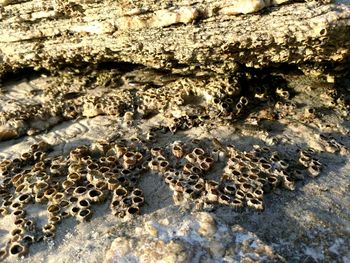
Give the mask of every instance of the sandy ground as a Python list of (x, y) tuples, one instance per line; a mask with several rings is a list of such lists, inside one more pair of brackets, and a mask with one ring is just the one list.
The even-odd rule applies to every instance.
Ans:
[[(325, 150), (318, 136), (322, 129), (313, 124), (285, 119), (277, 122), (264, 122), (260, 128), (253, 128), (243, 122), (230, 126), (220, 126), (208, 128), (200, 127), (174, 134), (157, 131), (155, 145), (163, 146), (177, 140), (188, 142), (195, 138), (208, 143), (215, 137), (225, 144), (233, 144), (242, 150), (250, 150), (253, 144), (268, 145), (279, 151), (287, 158), (296, 158), (298, 148), (312, 147), (323, 151), (316, 154), (323, 165), (322, 173), (316, 178), (306, 177), (304, 181), (299, 181), (294, 191), (279, 189), (265, 196), (265, 211), (258, 212), (248, 209), (238, 212), (223, 206), (210, 207), (199, 210), (190, 205), (183, 207), (175, 206), (172, 199), (172, 192), (161, 177), (153, 173), (145, 174), (138, 185), (144, 192), (146, 202), (141, 211), (141, 216), (135, 219), (121, 220), (110, 213), (108, 202), (93, 206), (94, 213), (90, 222), (80, 223), (71, 218), (64, 220), (58, 227), (55, 238), (35, 243), (30, 248), (28, 256), (19, 260), (22, 262), (213, 262), (350, 262), (350, 158), (348, 154), (330, 153)], [(0, 159), (16, 157), (33, 143), (43, 139), (54, 146), (55, 153), (66, 154), (77, 145), (85, 144), (117, 134), (127, 138), (142, 133), (160, 121), (160, 116), (134, 123), (134, 126), (125, 126), (121, 119), (104, 116), (99, 116), (92, 118), (64, 122), (47, 131), (34, 136), (26, 136), (0, 143)], [(334, 124), (330, 132), (338, 141), (350, 148), (349, 128), (350, 122), (336, 112), (323, 111), (321, 119), (323, 123)], [(9, 99), (32, 99), (25, 95), (35, 85), (40, 88), (40, 80), (33, 81), (23, 80), (4, 87), (0, 111), (6, 111)], [(296, 103), (317, 107), (317, 90), (313, 81), (308, 79), (292, 77), (290, 87), (296, 90), (305, 89), (307, 93), (298, 93), (293, 99)], [(27, 213), (40, 227), (46, 223), (43, 205), (31, 204), (27, 208)], [(200, 234), (201, 213), (212, 218), (216, 227), (213, 233), (206, 235)], [(10, 218), (6, 216), (0, 218), (0, 247), (3, 246), (9, 232)], [(224, 165), (218, 164), (209, 176), (213, 178), (219, 178)], [(3, 262), (17, 261), (17, 259), (8, 257)], [(180, 248), (171, 248), (170, 244), (176, 243)], [(127, 248), (120, 242), (129, 241)], [(164, 253), (170, 255), (175, 257), (165, 257)]]

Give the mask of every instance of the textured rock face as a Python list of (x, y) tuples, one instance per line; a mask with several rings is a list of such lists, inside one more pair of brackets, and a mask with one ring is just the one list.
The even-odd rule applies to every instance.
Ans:
[[(349, 59), (350, 37), (348, 33), (350, 26), (350, 4), (346, 1), (335, 1), (331, 3), (312, 2), (287, 4), (282, 1), (255, 1), (241, 0), (228, 3), (224, 1), (210, 1), (206, 2), (180, 1), (171, 2), (142, 1), (130, 3), (126, 1), (101, 2), (101, 1), (69, 3), (58, 1), (43, 5), (40, 1), (16, 2), (10, 1), (1, 8), (0, 21), (0, 73), (26, 67), (53, 69), (58, 65), (120, 61), (141, 64), (155, 68), (170, 69), (176, 72), (188, 72), (200, 70), (211, 70), (217, 72), (225, 72), (234, 70), (240, 65), (259, 68), (289, 64), (320, 69), (328, 69), (332, 66), (343, 66)], [(236, 14), (253, 12), (272, 5), (276, 5), (256, 14), (238, 15)], [(332, 71), (343, 69), (333, 67)]]
[[(134, 230), (127, 234), (122, 234), (113, 241), (109, 250), (107, 251), (105, 261), (106, 263), (119, 262), (180, 262), (229, 262), (244, 261), (249, 262), (253, 260), (257, 262), (272, 261), (282, 259), (275, 252), (254, 234), (237, 225), (229, 226), (223, 222), (216, 219), (214, 214), (203, 212), (187, 215), (178, 211), (173, 208), (165, 210), (162, 216), (159, 216), (159, 221), (149, 220), (145, 220), (137, 226)], [(175, 215), (171, 217), (166, 216), (168, 214)], [(254, 245), (250, 244), (254, 241)]]

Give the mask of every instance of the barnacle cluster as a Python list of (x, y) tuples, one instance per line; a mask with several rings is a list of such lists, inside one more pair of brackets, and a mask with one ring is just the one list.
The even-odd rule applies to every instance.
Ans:
[[(142, 190), (135, 188), (142, 168), (141, 163), (143, 156), (140, 152), (120, 145), (107, 145), (103, 142), (97, 142), (88, 147), (83, 145), (73, 149), (67, 157), (61, 156), (49, 157), (50, 146), (45, 141), (31, 146), (30, 150), (25, 152), (18, 158), (11, 160), (3, 160), (0, 165), (1, 177), (0, 189), (1, 203), (0, 211), (1, 217), (12, 216), (13, 228), (10, 233), (7, 247), (1, 249), (1, 260), (7, 255), (16, 256), (23, 256), (28, 250), (28, 246), (32, 243), (38, 241), (43, 237), (47, 238), (54, 237), (56, 230), (56, 225), (68, 217), (74, 217), (81, 222), (89, 220), (93, 213), (91, 205), (105, 201), (109, 194), (113, 195), (111, 205), (112, 213), (120, 217), (131, 216), (139, 213), (139, 209), (143, 202)], [(34, 203), (47, 204), (47, 222), (41, 229), (37, 229), (34, 222), (26, 212), (26, 206)]]
[[(133, 102), (132, 98), (129, 92), (122, 92), (118, 93), (110, 94), (103, 96), (96, 96), (92, 95), (81, 97), (82, 116), (87, 117), (94, 117), (100, 115), (104, 115), (123, 116), (126, 110), (129, 109)], [(75, 106), (78, 107), (78, 105)]]
[[(89, 146), (81, 145), (71, 150), (68, 156), (51, 156), (51, 145), (43, 141), (32, 145), (29, 150), (12, 160), (7, 159), (0, 162), (0, 194), (1, 200), (0, 213), (1, 217), (11, 217), (13, 225), (8, 238), (7, 246), (1, 249), (1, 259), (7, 256), (21, 256), (28, 252), (29, 245), (44, 238), (54, 238), (56, 231), (56, 226), (67, 217), (74, 217), (80, 222), (88, 221), (93, 213), (92, 204), (109, 201), (112, 214), (121, 218), (129, 218), (140, 214), (140, 209), (145, 201), (143, 192), (138, 185), (141, 175), (145, 173), (158, 174), (173, 191), (173, 198), (176, 204), (193, 203), (200, 206), (219, 204), (230, 206), (238, 210), (246, 206), (259, 211), (264, 209), (263, 195), (280, 186), (293, 191), (295, 187), (294, 180), (303, 179), (302, 170), (296, 169), (296, 164), (283, 159), (280, 154), (266, 147), (255, 146), (250, 152), (239, 151), (234, 145), (212, 147), (205, 141), (194, 140), (189, 142), (176, 141), (160, 148), (150, 144), (150, 138), (141, 139), (135, 138), (129, 141), (121, 139), (114, 141), (96, 141)], [(314, 157), (315, 151), (307, 149), (300, 152), (299, 162), (306, 167), (311, 177), (317, 176), (321, 168), (320, 162)], [(47, 223), (39, 229), (26, 210), (26, 206), (35, 203), (46, 204)], [(215, 163), (221, 163), (226, 165), (219, 178), (209, 179), (210, 171), (217, 169)]]
[[(281, 154), (266, 147), (261, 147), (256, 144), (250, 152), (241, 152), (232, 145), (228, 145), (225, 149), (194, 147), (189, 147), (179, 142), (175, 142), (171, 148), (172, 154), (177, 158), (183, 158), (176, 161), (177, 165), (182, 164), (177, 169), (172, 166), (170, 161), (165, 157), (166, 155), (162, 153), (155, 155), (149, 165), (152, 170), (160, 174), (173, 192), (173, 196), (175, 203), (179, 204), (190, 200), (195, 202), (200, 205), (207, 204), (218, 204), (227, 205), (237, 209), (247, 206), (260, 211), (264, 209), (263, 195), (272, 191), (279, 186), (289, 190), (295, 190), (295, 180), (299, 180), (303, 178), (303, 167), (292, 162), (293, 166), (286, 160), (282, 159)], [(215, 168), (214, 164), (217, 162), (223, 162), (227, 164), (219, 180), (211, 180), (207, 178), (210, 170)], [(316, 176), (313, 170), (309, 168), (309, 173), (312, 177)], [(322, 167), (318, 161), (318, 172)], [(316, 158), (312, 160), (316, 163)]]
[[(55, 155), (51, 145), (43, 141), (34, 144), (16, 159), (0, 161), (0, 217), (13, 220), (6, 245), (0, 249), (0, 261), (8, 256), (19, 257), (26, 254), (31, 243), (54, 237), (59, 223), (66, 218), (73, 217), (79, 222), (87, 222), (94, 214), (93, 206), (108, 201), (111, 213), (124, 220), (140, 214), (146, 197), (139, 182), (144, 174), (151, 174), (164, 181), (172, 192), (175, 204), (182, 205), (193, 204), (199, 208), (223, 205), (238, 210), (247, 208), (257, 211), (264, 211), (264, 195), (280, 187), (289, 190), (295, 190), (295, 181), (304, 179), (306, 173), (311, 177), (319, 176), (323, 166), (317, 156), (318, 150), (347, 155), (349, 150), (331, 132), (336, 129), (327, 120), (320, 120), (321, 110), (315, 105), (302, 106), (290, 98), (295, 95), (278, 76), (258, 76), (248, 73), (243, 76), (210, 76), (180, 77), (143, 70), (124, 74), (120, 79), (119, 72), (114, 72), (113, 78), (98, 75), (81, 83), (73, 83), (71, 90), (66, 84), (60, 88), (44, 91), (45, 101), (30, 105), (15, 104), (15, 110), (3, 110), (0, 114), (0, 141), (27, 134), (32, 135), (65, 120), (102, 115), (113, 116), (121, 122), (130, 123), (135, 119), (144, 120), (159, 113), (161, 121), (147, 133), (143, 130), (135, 137), (128, 140), (120, 139), (100, 140), (87, 145), (78, 146), (70, 151), (68, 155)], [(316, 150), (307, 147), (299, 149), (298, 156), (286, 155), (272, 147), (253, 145), (249, 151), (243, 151), (231, 144), (223, 144), (215, 138), (211, 141), (194, 139), (162, 143), (155, 140), (159, 126), (163, 132), (165, 127), (172, 132), (197, 126), (208, 127), (212, 124), (216, 127), (221, 123), (232, 123), (236, 120), (242, 121), (258, 128), (263, 127), (264, 121), (278, 120), (287, 125), (307, 124), (321, 130), (324, 125), (326, 131), (317, 136)], [(37, 224), (27, 208), (36, 202), (46, 207), (47, 220), (43, 226)], [(344, 101), (327, 89), (324, 93), (323, 100), (331, 96), (333, 103), (329, 106), (341, 111), (348, 111)], [(273, 145), (278, 137), (269, 135), (259, 138), (266, 142), (269, 136)], [(90, 85), (92, 80), (96, 86), (91, 90), (84, 88), (85, 84)]]

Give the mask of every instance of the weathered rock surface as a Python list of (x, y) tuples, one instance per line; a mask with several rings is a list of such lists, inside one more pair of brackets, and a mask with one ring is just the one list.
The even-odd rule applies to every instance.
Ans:
[[(328, 3), (317, 1), (311, 2), (282, 4), (287, 1), (254, 1), (240, 0), (227, 5), (226, 1), (160, 1), (131, 1), (83, 1), (67, 3), (59, 0), (44, 4), (40, 1), (3, 1), (0, 16), (0, 73), (28, 67), (53, 69), (59, 65), (93, 63), (114, 61), (135, 63), (162, 69), (171, 69), (176, 72), (181, 71), (186, 73), (204, 69), (219, 72), (233, 71), (239, 65), (258, 68), (288, 64), (292, 64), (304, 67), (339, 70), (349, 61), (350, 30), (350, 1), (335, 1)], [(275, 5), (255, 14), (236, 15), (242, 13), (250, 13), (271, 5)]]

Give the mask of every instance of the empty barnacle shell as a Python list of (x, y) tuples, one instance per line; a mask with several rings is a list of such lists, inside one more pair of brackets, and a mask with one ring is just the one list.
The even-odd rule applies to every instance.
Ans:
[(284, 160), (279, 160), (278, 162), (279, 166), (283, 169), (287, 169), (289, 167), (288, 163)]
[(129, 160), (133, 160), (136, 161), (135, 154), (134, 152), (130, 151), (126, 152), (123, 156), (123, 160), (125, 161)]
[(47, 155), (42, 151), (38, 151), (34, 153), (33, 152), (33, 157), (34, 161), (41, 161), (45, 159)]
[(61, 209), (63, 208), (63, 209), (67, 207), (71, 204), (71, 202), (67, 200), (61, 200), (58, 204)]
[(26, 214), (24, 210), (20, 209), (18, 209), (14, 210), (11, 214), (11, 215), (14, 219), (15, 220), (19, 219), (20, 218), (24, 218)]
[(25, 245), (30, 245), (34, 243), (35, 241), (35, 240), (34, 236), (27, 234), (26, 236), (25, 234), (21, 240), (21, 244), (22, 243)]
[(25, 222), (23, 226), (27, 231), (33, 231), (35, 226), (35, 225), (34, 221), (30, 220), (25, 220)]
[(136, 196), (132, 197), (132, 202), (134, 206), (141, 206), (144, 202), (144, 197), (140, 196)]
[(90, 207), (90, 202), (86, 199), (81, 199), (80, 201), (79, 199), (77, 204), (80, 209), (86, 209)]
[(22, 154), (21, 155), (21, 160), (25, 163), (31, 163), (29, 162), (33, 161), (33, 153), (31, 152), (26, 152)]
[(111, 191), (119, 187), (120, 183), (117, 178), (109, 178), (107, 182), (107, 186), (108, 190), (112, 190)]
[(206, 191), (208, 191), (208, 192), (212, 189), (218, 189), (219, 187), (219, 186), (218, 182), (217, 182), (213, 180), (208, 180), (207, 182), (206, 180), (205, 187)]
[(47, 182), (41, 181), (40, 181), (36, 183), (33, 188), (34, 193), (44, 192), (49, 186)]
[(50, 167), (50, 173), (54, 175), (59, 175), (61, 174), (62, 166), (58, 164), (52, 164)]
[(93, 164), (93, 161), (91, 157), (92, 156), (84, 156), (80, 158), (80, 164), (87, 165), (91, 164), (92, 162)]
[(59, 203), (65, 196), (65, 194), (61, 192), (57, 192), (57, 193), (53, 195), (52, 200), (52, 202), (57, 203)]
[(114, 199), (113, 199), (110, 205), (110, 208), (113, 210), (117, 210), (119, 208), (120, 204), (120, 200)]
[(242, 200), (245, 198), (245, 194), (242, 190), (238, 189), (235, 194), (235, 197)]
[(87, 197), (93, 202), (100, 202), (104, 201), (105, 196), (103, 192), (100, 190), (96, 189), (92, 189), (88, 191)]
[(68, 167), (68, 172), (70, 173), (74, 173), (78, 171), (81, 167), (79, 164), (75, 163), (71, 163)]
[(257, 174), (255, 173), (251, 173), (250, 175), (249, 173), (248, 179), (252, 180), (250, 181), (255, 181), (259, 178)]
[(210, 165), (210, 164), (204, 161), (200, 163), (199, 168), (204, 171), (205, 171), (209, 170), (211, 166)]
[(60, 218), (62, 219), (66, 218), (70, 216), (70, 213), (67, 211), (62, 211), (60, 214)]
[(67, 180), (69, 181), (73, 181), (71, 182), (76, 183), (80, 181), (81, 180), (81, 176), (77, 173), (69, 173), (67, 176)]
[(255, 209), (259, 211), (263, 211), (264, 209), (263, 202), (260, 200), (256, 198), (250, 198), (248, 199), (247, 200), (247, 206), (251, 208)]
[(133, 216), (141, 214), (140, 213), (140, 208), (138, 206), (134, 206), (134, 205), (130, 207), (126, 210), (126, 215), (129, 217), (133, 217)]
[(120, 206), (123, 208), (127, 208), (131, 206), (132, 204), (132, 198), (127, 196), (127, 197), (122, 198), (120, 202)]
[(45, 225), (44, 225), (42, 229), (43, 232), (45, 236), (52, 237), (56, 231), (56, 228), (54, 224), (50, 223), (49, 223)]
[(235, 200), (234, 198), (230, 204), (230, 206), (231, 206), (235, 209), (239, 209), (243, 208), (244, 203), (243, 203), (242, 199), (235, 198)]
[(291, 180), (292, 179), (288, 176), (283, 176), (282, 182), (282, 186), (286, 189), (291, 190), (295, 190), (295, 182)]
[[(25, 231), (23, 227), (18, 227), (14, 229), (10, 232), (10, 233), (12, 237), (19, 236), (19, 237), (24, 236), (22, 235), (26, 232)], [(17, 239), (18, 241), (18, 238)]]
[(219, 203), (225, 205), (229, 205), (232, 201), (232, 200), (229, 196), (224, 194), (220, 194), (218, 200)]
[(304, 156), (300, 156), (298, 160), (300, 164), (301, 164), (305, 167), (308, 167), (310, 165), (311, 159), (311, 158)]
[(116, 155), (117, 158), (121, 158), (127, 151), (127, 148), (123, 145), (117, 144), (114, 146)]
[(192, 152), (194, 156), (198, 158), (200, 156), (201, 156), (205, 154), (205, 152), (202, 148), (196, 147), (198, 148), (194, 148)]
[(55, 216), (59, 214), (60, 210), (60, 206), (55, 204), (53, 205), (48, 206), (47, 211), (50, 217), (51, 216)]
[(24, 245), (18, 242), (13, 242), (10, 247), (9, 250), (9, 254), (10, 256), (20, 258), (24, 256), (28, 253), (28, 248)]
[(177, 179), (173, 179), (168, 182), (168, 183), (171, 190), (175, 191), (178, 186), (179, 181)]
[(181, 144), (177, 143), (174, 143), (172, 146), (172, 153), (175, 157), (180, 158), (182, 158), (184, 156), (185, 152)]
[(165, 177), (165, 182), (166, 184), (170, 184), (173, 180), (175, 180), (174, 176), (170, 174)]
[(24, 178), (23, 174), (18, 174), (13, 177), (11, 179), (12, 184), (16, 187), (17, 187), (24, 182)]
[(90, 172), (94, 170), (96, 170), (100, 167), (95, 163), (90, 163), (92, 164), (87, 165), (87, 171)]
[[(109, 167), (114, 166), (116, 163), (118, 159), (116, 156), (111, 156), (113, 155), (106, 157), (101, 157), (99, 160), (101, 164), (104, 164), (108, 166)], [(98, 166), (94, 163), (90, 163), (90, 165), (91, 165), (89, 170), (98, 169)]]
[(69, 211), (72, 216), (76, 216), (80, 210), (81, 209), (77, 206), (72, 206)]
[(131, 193), (132, 196), (142, 196), (143, 194), (142, 190), (138, 188), (135, 188)]
[(120, 185), (124, 187), (128, 187), (129, 186), (129, 182), (126, 177), (122, 176), (120, 176), (116, 179), (119, 181)]
[(241, 96), (239, 100), (239, 102), (243, 104), (244, 106), (248, 105), (248, 101), (249, 102), (247, 98), (243, 96)]
[(185, 158), (186, 158), (186, 160), (190, 163), (195, 163), (197, 159), (198, 158), (194, 155), (193, 151), (192, 153), (187, 154)]
[(316, 163), (312, 162), (311, 162), (307, 170), (308, 170), (310, 178), (311, 177), (315, 177), (319, 175), (321, 171), (321, 166)]
[(160, 162), (158, 168), (159, 166), (159, 172), (163, 173), (167, 171), (165, 170), (167, 170), (169, 166), (169, 162), (167, 161), (162, 161)]
[(151, 148), (150, 153), (151, 151), (151, 155), (155, 157), (162, 156), (162, 149), (158, 147), (153, 147), (155, 148)]
[(261, 162), (260, 160), (261, 165), (260, 167), (262, 171), (264, 171), (266, 173), (271, 173), (272, 169), (272, 168), (271, 164), (267, 163), (261, 163)]
[(48, 198), (46, 199), (51, 200), (53, 196), (57, 193), (57, 190), (54, 188), (47, 188), (49, 189), (45, 190), (44, 194), (45, 198)]
[(135, 152), (135, 158), (137, 162), (141, 161), (143, 158), (144, 157), (142, 153), (140, 152)]
[(191, 163), (186, 163), (183, 168), (184, 173), (185, 172), (188, 172), (190, 175), (192, 172), (192, 168), (195, 166)]
[(71, 151), (69, 157), (69, 158), (71, 161), (78, 162), (82, 156), (82, 153), (77, 149), (75, 149)]
[(96, 188), (97, 189), (102, 191), (108, 188), (106, 187), (108, 186), (106, 182), (102, 181), (98, 181), (100, 182), (97, 182), (95, 186)]
[(159, 162), (156, 160), (151, 160), (148, 164), (149, 168), (153, 171), (158, 171), (159, 169)]
[(243, 104), (240, 102), (238, 102), (235, 106), (237, 113), (237, 114), (240, 113), (243, 107)]
[(278, 178), (275, 176), (269, 176), (267, 180), (268, 182), (273, 188), (277, 186), (279, 182)]
[(38, 192), (37, 194), (36, 192), (35, 198), (35, 202), (38, 203), (44, 203), (48, 200), (47, 199), (45, 196), (44, 192)]
[(128, 193), (129, 192), (125, 189), (127, 188), (122, 187), (118, 187), (120, 188), (115, 189), (113, 193), (114, 197), (112, 198), (117, 198), (115, 199), (120, 200), (125, 197)]
[(10, 198), (4, 202), (3, 201), (2, 207), (7, 208), (5, 209), (9, 209), (11, 206), (13, 202), (12, 201), (12, 197)]
[(107, 158), (104, 156), (103, 156), (99, 158), (98, 161), (100, 165), (100, 166), (104, 166), (107, 167)]
[(80, 210), (76, 216), (78, 220), (78, 221), (82, 222), (86, 222), (87, 221), (91, 218), (92, 214), (91, 210), (89, 209), (84, 209)]
[(8, 208), (2, 207), (0, 207), (0, 215), (3, 216), (7, 215), (9, 212), (7, 209)]
[(15, 188), (15, 192), (17, 193), (26, 192), (29, 188), (29, 184), (27, 183), (23, 183), (21, 184)]
[(2, 247), (0, 250), (0, 262), (4, 260), (8, 255), (8, 249), (6, 247)]
[(61, 217), (57, 215), (56, 216), (52, 216), (48, 218), (48, 223), (51, 224), (55, 225), (59, 223), (61, 221)]
[(263, 193), (264, 195), (263, 189), (258, 188), (254, 190), (253, 194), (256, 198), (261, 199), (263, 198)]
[(201, 170), (197, 167), (196, 166), (192, 166), (190, 172), (194, 175), (196, 175), (201, 174)]
[(224, 187), (224, 192), (229, 195), (234, 196), (236, 191), (237, 190), (235, 185), (233, 184), (229, 184)]
[(17, 201), (15, 203), (14, 201), (11, 205), (11, 209), (15, 210), (18, 209), (22, 209), (24, 207), (23, 204)]
[(134, 169), (134, 168), (136, 164), (136, 159), (126, 159), (128, 160), (124, 160), (123, 163), (123, 167), (126, 169)]
[(23, 194), (18, 197), (18, 201), (22, 204), (27, 204), (31, 201), (31, 197), (32, 198), (30, 194), (24, 193), (26, 194)]
[(250, 183), (246, 182), (247, 183), (240, 184), (240, 189), (244, 192), (250, 192), (252, 189), (252, 185)]
[(102, 166), (97, 170), (103, 175), (106, 173), (111, 171), (110, 167), (106, 166)]

